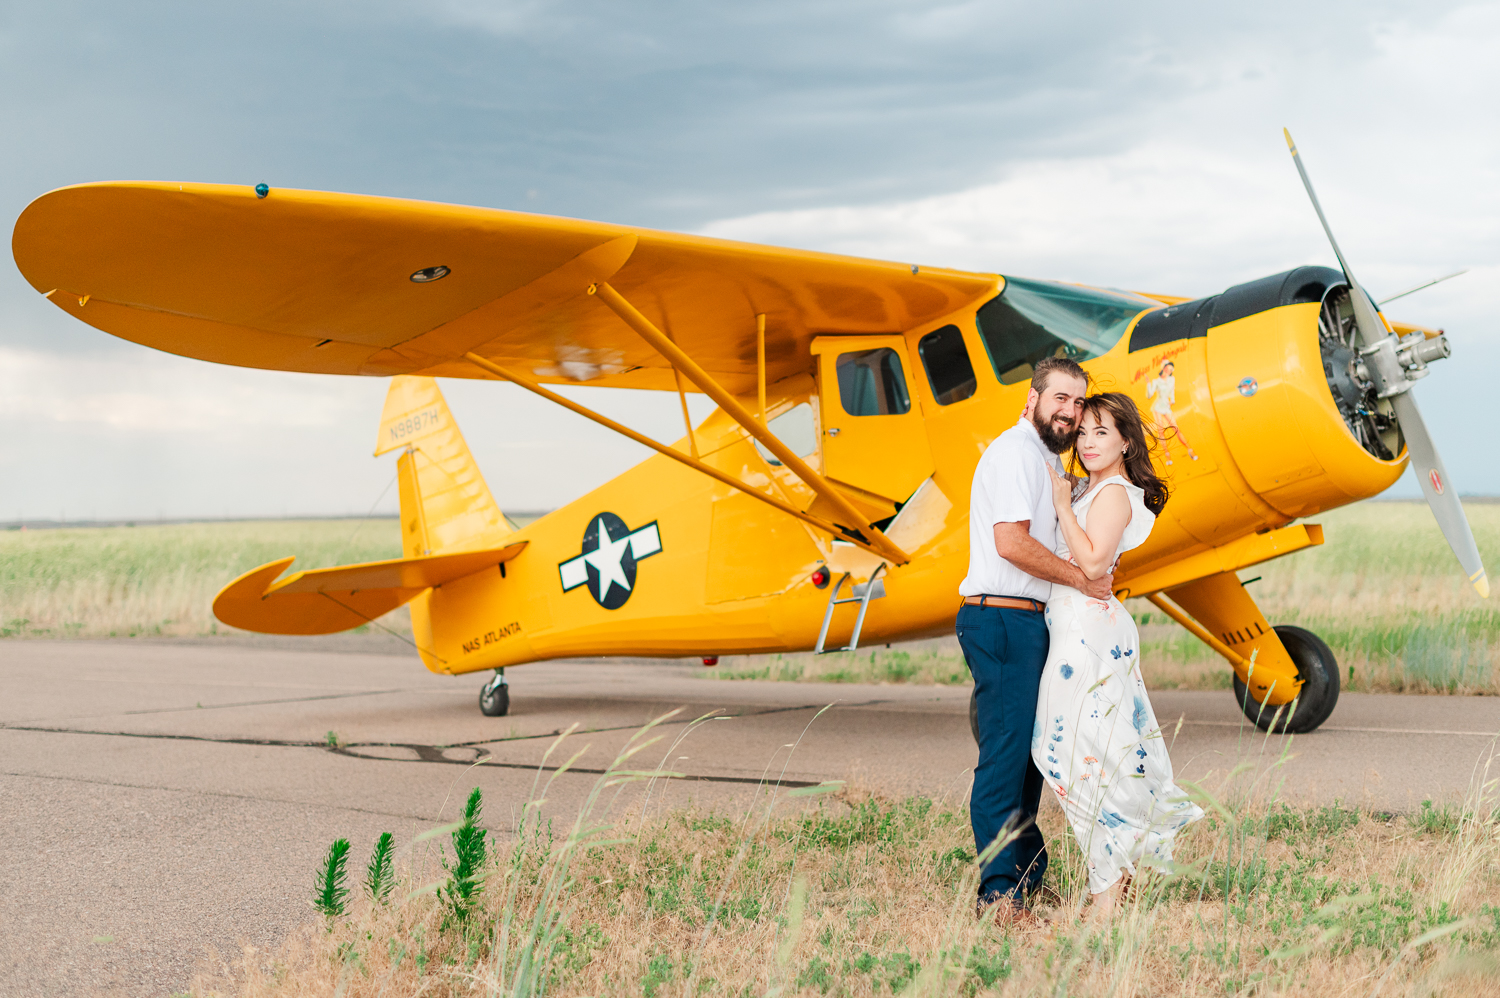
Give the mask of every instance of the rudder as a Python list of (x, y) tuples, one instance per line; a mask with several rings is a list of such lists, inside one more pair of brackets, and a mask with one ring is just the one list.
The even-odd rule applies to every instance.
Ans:
[(493, 547), (514, 531), (495, 501), (434, 378), (408, 375), (392, 378), (381, 417), (375, 455), (405, 447), (398, 463), (403, 555), (410, 558), (448, 551)]

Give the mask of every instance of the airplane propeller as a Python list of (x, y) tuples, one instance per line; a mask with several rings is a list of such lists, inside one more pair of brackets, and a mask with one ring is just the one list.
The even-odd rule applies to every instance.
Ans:
[(1359, 344), (1357, 367), (1361, 377), (1374, 383), (1378, 398), (1389, 399), (1407, 445), (1410, 464), (1414, 468), (1425, 497), (1443, 533), (1473, 587), (1482, 598), (1488, 598), (1490, 585), (1467, 518), (1411, 391), (1416, 380), (1428, 374), (1427, 362), (1448, 357), (1452, 351), (1443, 335), (1429, 339), (1419, 332), (1400, 338), (1380, 314), (1372, 298), (1355, 279), (1334, 236), (1288, 129), (1283, 131), (1299, 175), (1347, 280)]

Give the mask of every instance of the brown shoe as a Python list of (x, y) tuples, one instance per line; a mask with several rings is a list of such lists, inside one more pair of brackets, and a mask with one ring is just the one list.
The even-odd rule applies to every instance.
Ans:
[(1048, 920), (1042, 918), (1026, 907), (1012, 903), (1006, 899), (995, 903), (976, 905), (976, 917), (982, 921), (987, 919), (992, 920), (995, 926), (1003, 930), (1032, 930), (1044, 927), (1048, 924)]

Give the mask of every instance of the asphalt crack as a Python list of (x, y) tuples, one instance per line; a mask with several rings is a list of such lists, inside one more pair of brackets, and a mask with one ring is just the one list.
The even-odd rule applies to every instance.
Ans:
[[(154, 732), (136, 732), (51, 726), (0, 724), (0, 730), (193, 742), (264, 747), (317, 749), (348, 758), (379, 762), (435, 764), (488, 767), (554, 773), (559, 772), (560, 767), (496, 761), (484, 746), (560, 737), (562, 730), (440, 745), (383, 741), (354, 742), (330, 746), (326, 741), (213, 736)], [(662, 778), (692, 782), (756, 785), (769, 784), (794, 789), (820, 786), (819, 781), (789, 780), (770, 780), (765, 777), (732, 776), (701, 774), (671, 774)], [(803, 711), (817, 711), (831, 705), (807, 704), (743, 712), (739, 714), (719, 714), (716, 718), (756, 717)], [(640, 723), (579, 730), (577, 735), (640, 729)], [(399, 758), (359, 751), (359, 749), (408, 749), (415, 758)], [(569, 766), (565, 773), (583, 775), (604, 775), (612, 770)], [(708, 715), (691, 718), (676, 718), (660, 722), (659, 727), (689, 725)], [(876, 706), (892, 702), (889, 698), (842, 704), (851, 707)], [(448, 755), (449, 750), (476, 749), (470, 758), (455, 758)], [(328, 699), (362, 694), (341, 694), (307, 699)]]

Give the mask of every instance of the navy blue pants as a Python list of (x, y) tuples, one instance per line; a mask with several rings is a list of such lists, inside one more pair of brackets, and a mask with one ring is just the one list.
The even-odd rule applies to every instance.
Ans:
[(1043, 613), (1024, 610), (964, 605), (959, 612), (955, 629), (974, 681), (979, 733), (979, 752), (971, 798), (971, 818), (977, 850), (981, 852), (1003, 834), (1019, 829), (1019, 834), (980, 872), (979, 897), (983, 903), (1008, 897), (1018, 905), (1041, 884), (1047, 861), (1045, 842), (1035, 823), (1044, 780), (1032, 761), (1030, 748), (1035, 721), (1039, 683), (1048, 652), (1049, 637)]

